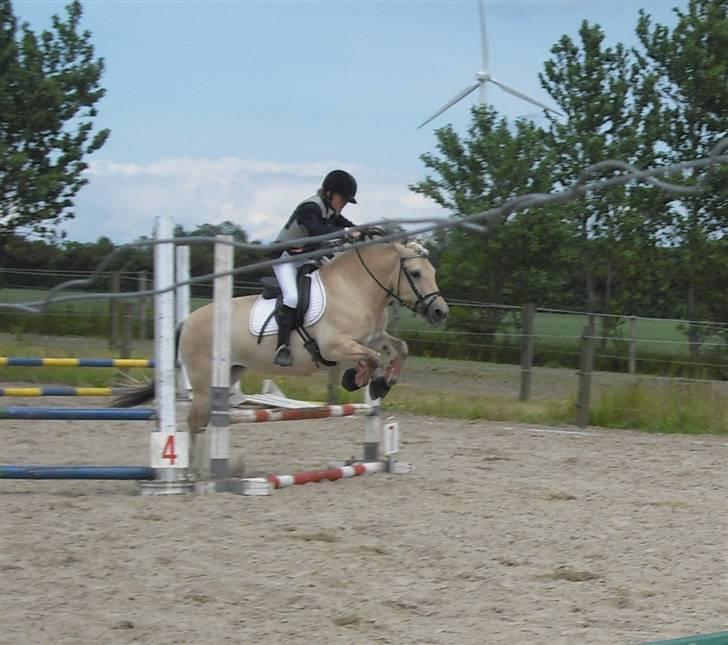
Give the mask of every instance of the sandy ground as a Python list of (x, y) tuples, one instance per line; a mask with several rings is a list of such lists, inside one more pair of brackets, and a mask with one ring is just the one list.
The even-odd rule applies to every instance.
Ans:
[[(0, 482), (0, 644), (41, 643), (489, 643), (633, 643), (726, 629), (728, 624), (727, 501), (726, 437), (649, 435), (625, 431), (542, 429), (521, 425), (399, 416), (403, 441), (402, 459), (413, 462), (418, 470), (405, 476), (382, 475), (288, 488), (267, 497), (242, 497), (226, 494), (198, 497), (141, 497), (134, 482)], [(148, 423), (1, 421), (0, 463), (47, 463), (148, 464)], [(327, 460), (358, 454), (363, 431), (361, 419), (237, 426), (232, 437), (232, 453), (250, 468), (284, 473), (325, 466)], [(72, 399), (43, 402), (73, 405)], [(16, 401), (38, 406), (38, 399)]]

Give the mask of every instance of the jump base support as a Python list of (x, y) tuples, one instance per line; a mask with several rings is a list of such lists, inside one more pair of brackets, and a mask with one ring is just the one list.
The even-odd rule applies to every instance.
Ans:
[(179, 494), (191, 494), (196, 492), (194, 481), (187, 479), (183, 479), (176, 481), (172, 481), (156, 480), (140, 483), (139, 487), (141, 496), (181, 495)]

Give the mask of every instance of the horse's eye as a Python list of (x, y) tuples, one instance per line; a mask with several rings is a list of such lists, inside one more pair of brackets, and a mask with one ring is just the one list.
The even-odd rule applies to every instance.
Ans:
[(414, 279), (419, 279), (421, 276), (421, 272), (418, 270), (414, 270), (416, 271), (412, 271), (411, 274)]

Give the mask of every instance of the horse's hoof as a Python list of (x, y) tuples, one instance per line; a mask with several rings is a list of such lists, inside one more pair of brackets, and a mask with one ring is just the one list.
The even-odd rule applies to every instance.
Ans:
[(355, 368), (349, 368), (343, 372), (341, 379), (341, 384), (344, 389), (348, 391), (354, 391), (360, 388), (360, 386), (356, 384), (356, 375), (357, 373)]
[(376, 399), (383, 398), (390, 391), (391, 387), (384, 378), (380, 377), (371, 380), (369, 384), (369, 393), (372, 399)]

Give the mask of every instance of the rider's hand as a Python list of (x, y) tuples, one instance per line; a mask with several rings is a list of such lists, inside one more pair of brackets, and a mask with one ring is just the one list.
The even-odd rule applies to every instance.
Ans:
[(374, 225), (367, 227), (365, 232), (369, 237), (382, 236), (386, 235), (386, 232), (383, 227)]
[(352, 239), (353, 240), (357, 240), (361, 238), (361, 231), (355, 230), (351, 230), (353, 229), (346, 227), (344, 231), (348, 238)]

